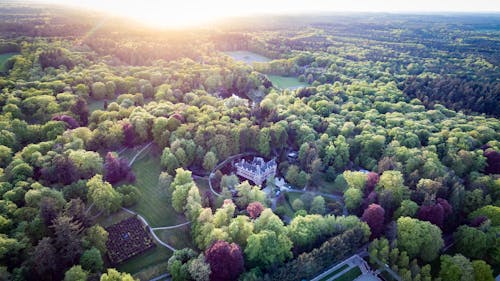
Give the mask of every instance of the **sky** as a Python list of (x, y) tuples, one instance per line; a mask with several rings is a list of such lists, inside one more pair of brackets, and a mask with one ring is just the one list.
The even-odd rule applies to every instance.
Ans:
[(266, 14), (291, 14), (321, 12), (412, 12), (418, 13), (427, 12), (500, 12), (500, 0), (476, 0), (472, 1), (456, 0), (142, 0), (138, 1), (126, 0), (40, 0), (38, 1), (94, 8), (122, 16), (128, 16), (147, 23), (161, 26), (194, 25), (226, 17)]

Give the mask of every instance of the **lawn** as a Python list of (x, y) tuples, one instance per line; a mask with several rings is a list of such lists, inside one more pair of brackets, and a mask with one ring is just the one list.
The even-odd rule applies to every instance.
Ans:
[(190, 233), (191, 225), (186, 225), (179, 228), (163, 230), (155, 230), (156, 235), (163, 241), (177, 249), (182, 249), (188, 247), (194, 249), (196, 248), (192, 241)]
[(132, 167), (133, 170), (136, 176), (136, 180), (135, 184), (141, 192), (141, 196), (137, 204), (130, 208), (143, 216), (152, 227), (157, 227), (174, 225), (182, 223), (186, 221), (185, 217), (181, 214), (179, 214), (172, 208), (167, 199), (167, 192), (158, 187), (158, 178), (161, 172), (160, 155), (156, 153), (154, 148), (151, 146), (143, 152), (139, 158), (137, 158)]
[[(158, 186), (158, 177), (161, 172), (160, 155), (157, 147), (152, 145), (141, 153), (132, 166), (132, 168), (136, 176), (136, 181), (134, 184), (141, 192), (141, 196), (137, 204), (131, 207), (130, 209), (142, 215), (152, 227), (157, 227), (174, 225), (186, 222), (186, 218), (181, 214), (176, 213), (167, 200), (167, 195), (165, 190), (161, 190)], [(165, 263), (172, 255), (172, 251), (158, 244), (156, 247), (142, 254), (128, 260), (118, 266), (119, 270), (133, 274), (145, 280), (156, 276), (166, 272)], [(159, 238), (177, 249), (181, 249), (185, 247), (193, 247), (190, 238), (190, 225), (176, 229), (155, 231)], [(101, 216), (97, 222), (104, 226), (108, 226), (131, 216), (123, 210), (106, 217)], [(121, 156), (131, 160), (144, 146), (129, 148), (122, 151)], [(206, 190), (206, 180), (197, 180), (201, 190)]]
[(122, 210), (118, 211), (118, 212), (111, 214), (107, 216), (103, 215), (100, 215), (97, 220), (96, 223), (101, 225), (103, 227), (107, 227), (117, 223), (132, 216), (132, 214)]
[(156, 247), (140, 255), (134, 257), (118, 266), (118, 270), (134, 274), (138, 273), (146, 268), (154, 266), (158, 266), (162, 263), (168, 261), (172, 254), (172, 251), (162, 246), (157, 244)]
[(252, 52), (246, 51), (226, 51), (228, 52), (223, 52), (227, 55), (238, 61), (241, 61), (245, 63), (250, 65), (255, 62), (267, 62), (271, 61), (271, 59), (261, 55)]
[(330, 273), (321, 279), (320, 281), (326, 281), (330, 278), (334, 276), (347, 268), (348, 266), (349, 265), (345, 264), (336, 270)]
[(279, 88), (284, 89), (294, 89), (307, 86), (308, 84), (304, 82), (300, 82), (297, 77), (289, 77), (274, 75), (268, 75), (269, 80), (273, 83), (273, 85)]
[[(92, 112), (98, 110), (104, 110), (104, 100), (96, 100), (92, 98), (89, 98), (88, 101), (88, 106), (89, 112)], [(112, 102), (113, 101), (108, 101), (108, 104)]]
[(12, 53), (8, 53), (0, 54), (0, 72), (4, 72), (8, 69), (5, 69), (7, 60), (14, 56), (20, 54), (16, 52), (10, 52)]
[(345, 273), (338, 278), (334, 279), (336, 281), (352, 281), (354, 280), (362, 274), (361, 269), (360, 271), (359, 267), (355, 267)]
[(201, 196), (203, 196), (205, 192), (210, 190), (209, 186), (208, 181), (207, 179), (202, 179), (196, 178), (198, 179), (194, 179), (194, 181), (196, 184), (199, 190)]

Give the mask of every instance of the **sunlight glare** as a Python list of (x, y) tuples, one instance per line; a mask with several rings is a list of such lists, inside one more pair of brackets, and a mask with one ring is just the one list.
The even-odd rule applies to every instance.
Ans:
[(140, 1), (134, 0), (89, 0), (85, 1), (71, 0), (37, 0), (39, 1), (66, 4), (100, 10), (119, 16), (125, 16), (138, 20), (143, 23), (160, 27), (181, 27), (202, 26), (212, 21), (226, 17), (232, 17), (268, 14), (291, 14), (317, 12), (437, 12), (441, 11), (458, 12), (462, 11), (471, 12), (489, 12), (500, 11), (500, 1), (482, 0), (471, 1), (461, 0), (422, 0), (418, 1), (408, 0), (314, 0), (180, 0), (144, 0)]

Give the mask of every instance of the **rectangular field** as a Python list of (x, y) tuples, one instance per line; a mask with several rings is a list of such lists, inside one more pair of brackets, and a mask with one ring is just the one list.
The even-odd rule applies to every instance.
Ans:
[(271, 61), (271, 59), (261, 55), (248, 51), (226, 51), (228, 52), (223, 52), (227, 55), (238, 61), (241, 61), (245, 63), (250, 65), (255, 62), (267, 62)]
[(308, 84), (304, 82), (300, 82), (297, 77), (289, 77), (274, 75), (268, 75), (269, 80), (273, 83), (273, 85), (279, 88), (284, 89), (294, 89), (302, 87), (306, 87)]
[(6, 69), (6, 64), (7, 60), (14, 56), (14, 55), (18, 55), (20, 53), (12, 52), (10, 53), (8, 53), (0, 54), (0, 72), (4, 72), (8, 69)]

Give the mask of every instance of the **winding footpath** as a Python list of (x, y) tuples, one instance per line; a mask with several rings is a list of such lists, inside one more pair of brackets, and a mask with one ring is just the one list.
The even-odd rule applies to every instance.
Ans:
[(170, 226), (152, 228), (146, 220), (146, 219), (136, 212), (133, 211), (124, 207), (122, 207), (123, 210), (129, 213), (138, 217), (148, 228), (150, 232), (156, 241), (161, 245), (173, 251), (177, 250), (172, 246), (164, 242), (160, 239), (159, 238), (154, 231), (155, 230), (173, 229), (177, 228), (182, 227), (189, 224), (191, 222), (189, 221), (181, 224)]
[(138, 151), (136, 155), (131, 159), (128, 165), (130, 167), (131, 167), (140, 154), (146, 149), (150, 146), (151, 146), (153, 142), (149, 142), (149, 143), (145, 145), (142, 149)]
[[(185, 226), (186, 225), (190, 224), (190, 221), (181, 224), (170, 226), (158, 227), (154, 228), (149, 224), (145, 218), (138, 213), (124, 207), (121, 209), (131, 214), (136, 216), (147, 226), (149, 231), (156, 241), (159, 244), (173, 251), (177, 250), (172, 246), (170, 244), (166, 243), (159, 238), (154, 231), (157, 230), (162, 230), (173, 229)], [(130, 160), (129, 165), (131, 167), (135, 161), (141, 154), (142, 152), (152, 145), (152, 142), (149, 142), (149, 143), (139, 150), (135, 156)]]
[(223, 166), (229, 161), (231, 161), (237, 158), (240, 158), (245, 156), (256, 155), (256, 153), (252, 152), (245, 152), (247, 153), (242, 153), (231, 156), (227, 158), (214, 167), (210, 173), (208, 180), (210, 189), (212, 193), (218, 197), (223, 197), (223, 195), (217, 192), (213, 189), (212, 182), (212, 178), (214, 174), (215, 176), (215, 171), (219, 169)]

